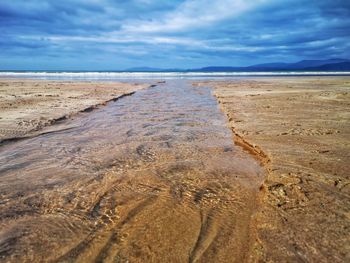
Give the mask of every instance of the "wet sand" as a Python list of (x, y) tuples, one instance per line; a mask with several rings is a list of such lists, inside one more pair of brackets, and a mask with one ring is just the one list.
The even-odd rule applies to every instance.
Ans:
[(146, 87), (148, 85), (141, 85), (125, 83), (82, 82), (62, 81), (52, 81), (21, 79), (0, 79), (0, 141), (39, 134), (43, 128), (83, 111), (88, 111), (100, 105), (124, 95), (131, 94), (135, 91)]
[(276, 262), (349, 262), (350, 258), (350, 119), (350, 77), (305, 77), (289, 78), (244, 79), (233, 81), (214, 81), (201, 83), (202, 86), (212, 86), (223, 111), (227, 114), (237, 143), (245, 147), (262, 160), (268, 172), (265, 184), (265, 195), (262, 209), (256, 218), (259, 240), (254, 246), (252, 257), (259, 261)]
[(0, 147), (0, 230), (0, 260), (6, 262), (38, 262), (45, 261), (68, 262), (251, 262), (256, 234), (254, 216), (258, 208), (260, 188), (264, 179), (264, 171), (258, 161), (240, 147), (233, 144), (232, 132), (227, 125), (227, 120), (208, 88), (194, 87), (186, 81), (175, 80), (142, 90), (90, 112), (81, 113), (78, 118), (68, 119), (59, 124), (59, 130), (30, 138), (5, 144)]

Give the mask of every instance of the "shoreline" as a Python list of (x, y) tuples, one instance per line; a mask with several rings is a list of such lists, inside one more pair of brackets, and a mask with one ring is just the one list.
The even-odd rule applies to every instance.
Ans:
[[(207, 81), (196, 83), (199, 85), (212, 87), (222, 110), (226, 113), (232, 130), (235, 135), (234, 141), (248, 150), (260, 160), (266, 169), (267, 176), (262, 189), (262, 206), (256, 217), (257, 239), (253, 258), (265, 261), (287, 261), (304, 260), (308, 261), (327, 260), (331, 258), (346, 259), (346, 236), (339, 230), (335, 236), (331, 234), (333, 228), (341, 229), (350, 225), (350, 220), (345, 219), (349, 209), (347, 194), (350, 181), (346, 175), (349, 146), (349, 116), (346, 110), (349, 104), (350, 79), (345, 77), (333, 78), (324, 78), (250, 79), (231, 81)], [(332, 205), (337, 205), (336, 218)], [(318, 202), (323, 211), (316, 207)], [(324, 232), (327, 239), (322, 239)]]
[(55, 81), (26, 79), (0, 79), (0, 98), (5, 98), (0, 105), (2, 112), (0, 119), (0, 146), (10, 142), (32, 137), (48, 132), (52, 132), (51, 128), (64, 120), (70, 119), (81, 113), (89, 112), (108, 103), (133, 94), (138, 90), (151, 86), (147, 84), (140, 84), (113, 82), (104, 83), (100, 82)]
[(20, 137), (14, 137), (1, 140), (0, 141), (0, 147), (8, 143), (15, 142), (26, 139), (35, 137), (41, 135), (50, 133), (54, 132), (63, 131), (70, 129), (72, 129), (70, 127), (61, 129), (54, 129), (54, 126), (57, 125), (66, 120), (76, 118), (79, 114), (93, 111), (94, 110), (98, 109), (102, 106), (106, 106), (109, 102), (114, 102), (124, 97), (133, 95), (137, 91), (133, 91), (133, 92), (126, 93), (112, 99), (108, 100), (104, 102), (89, 106), (87, 108), (71, 113), (67, 115), (64, 115), (55, 119), (49, 120), (51, 121), (38, 129), (36, 129), (29, 131), (24, 136)]

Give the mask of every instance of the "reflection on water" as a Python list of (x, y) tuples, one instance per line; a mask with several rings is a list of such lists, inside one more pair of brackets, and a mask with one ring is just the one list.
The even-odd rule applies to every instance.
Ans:
[(231, 131), (226, 126), (226, 121), (209, 89), (192, 87), (187, 81), (172, 80), (111, 103), (104, 107), (62, 124), (64, 130), (50, 133), (0, 147), (0, 218), (1, 222), (0, 241), (0, 260), (20, 261), (141, 262), (231, 262), (245, 260), (251, 244), (250, 218), (256, 207), (256, 195), (263, 178), (261, 169), (258, 163), (238, 147), (233, 145)]

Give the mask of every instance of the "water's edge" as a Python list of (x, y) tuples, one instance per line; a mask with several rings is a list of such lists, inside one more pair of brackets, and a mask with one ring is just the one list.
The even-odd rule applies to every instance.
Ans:
[(73, 119), (63, 120), (60, 125), (71, 128), (3, 145), (0, 149), (0, 162), (4, 164), (0, 169), (2, 201), (0, 205), (0, 222), (3, 227), (0, 233), (0, 247), (6, 247), (6, 251), (0, 249), (0, 256), (9, 261), (48, 259), (62, 261), (111, 261), (170, 260), (194, 262), (198, 260), (229, 262), (242, 262), (248, 259), (256, 238), (252, 218), (257, 210), (259, 190), (264, 174), (259, 162), (233, 143), (232, 132), (228, 127), (226, 118), (209, 88), (194, 88), (187, 81), (175, 80), (140, 91)]

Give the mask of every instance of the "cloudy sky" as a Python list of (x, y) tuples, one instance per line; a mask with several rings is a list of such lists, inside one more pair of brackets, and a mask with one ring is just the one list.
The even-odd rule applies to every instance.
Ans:
[(212, 65), (221, 66), (240, 66), (268, 62), (292, 62), (303, 59), (350, 58), (350, 1), (343, 0), (186, 0), (29, 0), (0, 0), (0, 69), (99, 70), (117, 70), (131, 67), (192, 68)]

